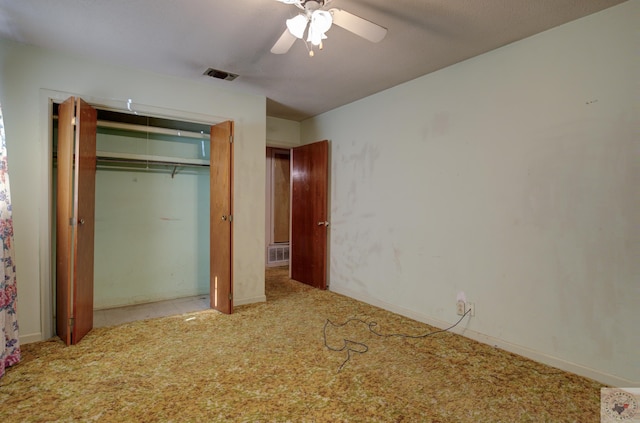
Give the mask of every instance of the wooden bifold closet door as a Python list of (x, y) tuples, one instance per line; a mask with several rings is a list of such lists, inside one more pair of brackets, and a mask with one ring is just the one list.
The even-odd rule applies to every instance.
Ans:
[(211, 127), (210, 138), (211, 147), (210, 170), (210, 307), (228, 315), (233, 312), (233, 274), (232, 270), (233, 256), (233, 152), (233, 122), (226, 121)]
[[(93, 328), (95, 194), (97, 111), (79, 98), (72, 97), (59, 105), (57, 162), (56, 221), (56, 333), (68, 345), (77, 343)], [(211, 307), (229, 315), (233, 310), (232, 256), (233, 122), (228, 121), (211, 127), (210, 192), (210, 289)]]
[(97, 111), (79, 98), (72, 97), (59, 105), (57, 162), (56, 259), (56, 330), (59, 337), (68, 345), (77, 343), (93, 328), (93, 298), (95, 190)]

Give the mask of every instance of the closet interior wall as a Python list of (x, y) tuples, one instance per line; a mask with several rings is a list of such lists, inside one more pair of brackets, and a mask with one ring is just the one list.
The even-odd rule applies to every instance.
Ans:
[[(94, 291), (94, 309), (104, 309), (192, 296), (209, 294), (209, 126), (200, 124), (104, 111), (98, 111), (95, 223)], [(56, 150), (57, 122), (54, 121), (54, 155)]]

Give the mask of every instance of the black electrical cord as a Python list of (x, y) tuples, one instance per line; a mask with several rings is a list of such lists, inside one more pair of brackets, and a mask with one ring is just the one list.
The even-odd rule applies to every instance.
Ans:
[[(447, 328), (419, 335), (412, 335), (395, 333), (389, 334), (384, 334), (377, 332), (374, 328), (379, 324), (374, 321), (368, 322), (359, 318), (350, 318), (343, 323), (335, 323), (328, 319), (326, 321), (323, 328), (324, 345), (328, 349), (336, 352), (347, 351), (347, 357), (339, 367), (338, 370), (339, 373), (351, 358), (351, 352), (361, 354), (366, 353), (369, 349), (367, 345), (363, 343), (344, 338), (342, 347), (338, 348), (332, 347), (327, 343), (327, 336), (326, 332), (328, 324), (334, 327), (342, 327), (354, 321), (360, 323), (365, 324), (370, 332), (377, 336), (385, 338), (390, 337), (396, 337), (416, 339), (436, 335), (436, 334), (449, 331), (455, 327), (469, 314), (471, 310), (467, 310), (456, 323)], [(354, 346), (359, 348), (353, 348)]]

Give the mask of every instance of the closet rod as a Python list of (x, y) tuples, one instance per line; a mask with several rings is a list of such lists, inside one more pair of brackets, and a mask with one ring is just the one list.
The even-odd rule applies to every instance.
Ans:
[(100, 164), (112, 163), (117, 164), (123, 164), (162, 165), (170, 167), (209, 167), (209, 164), (186, 163), (180, 162), (172, 162), (153, 160), (129, 159), (117, 158), (101, 157), (97, 157), (97, 163)]
[(118, 159), (130, 162), (149, 163), (176, 165), (185, 166), (189, 165), (196, 166), (209, 166), (209, 160), (203, 159), (175, 158), (177, 157), (160, 156), (141, 154), (116, 152), (96, 151), (96, 155), (99, 160), (103, 159), (112, 160), (118, 160)]
[[(117, 157), (103, 156), (97, 155), (96, 160), (97, 164), (113, 163), (116, 164), (146, 164), (161, 165), (177, 167), (210, 167), (209, 163), (205, 161), (197, 162), (195, 159), (193, 162), (177, 161), (161, 160), (137, 158)], [(57, 153), (54, 152), (53, 157), (54, 163), (57, 162)]]

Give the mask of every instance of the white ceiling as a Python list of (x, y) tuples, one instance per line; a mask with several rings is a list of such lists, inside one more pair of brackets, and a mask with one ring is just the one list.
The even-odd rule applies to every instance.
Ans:
[[(388, 28), (387, 37), (379, 43), (371, 43), (334, 25), (328, 32), (324, 50), (309, 58), (304, 41), (297, 40), (286, 55), (271, 54), (269, 50), (285, 29), (285, 20), (298, 12), (297, 7), (269, 0), (0, 0), (0, 37), (122, 65), (200, 81), (229, 89), (235, 89), (267, 96), (267, 115), (299, 121), (488, 51), (620, 3), (625, 0), (335, 0), (330, 4)], [(235, 81), (217, 80), (202, 74), (210, 67), (239, 74)]]

